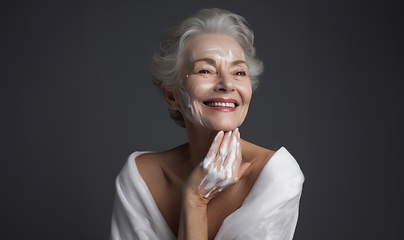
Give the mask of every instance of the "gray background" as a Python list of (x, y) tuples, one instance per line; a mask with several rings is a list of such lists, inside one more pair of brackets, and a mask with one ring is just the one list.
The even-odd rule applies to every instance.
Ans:
[(1, 1), (1, 6), (1, 141), (1, 235), (11, 239), (107, 239), (114, 194), (114, 181), (129, 154), (136, 150), (166, 150), (186, 141), (185, 131), (169, 118), (164, 100), (151, 83), (149, 69), (151, 55), (156, 49), (166, 29), (202, 8), (215, 7), (224, 8), (244, 16), (255, 32), (257, 52), (265, 66), (259, 87), (254, 93), (248, 117), (240, 129), (242, 137), (257, 144), (275, 150), (284, 145), (297, 159), (306, 177), (295, 239), (400, 239), (403, 213), (402, 136), (402, 88), (398, 82), (403, 79), (403, 33), (399, 18), (403, 7), (400, 2), (352, 1), (207, 1), (200, 2), (150, 1), (143, 3), (132, 1), (88, 1), (79, 3), (50, 1), (16, 2)]

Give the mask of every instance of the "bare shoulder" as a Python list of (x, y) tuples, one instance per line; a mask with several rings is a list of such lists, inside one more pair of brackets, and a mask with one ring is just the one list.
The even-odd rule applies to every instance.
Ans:
[(150, 183), (149, 179), (153, 178), (154, 177), (152, 176), (157, 177), (161, 176), (162, 172), (161, 165), (161, 161), (163, 158), (162, 153), (147, 153), (140, 155), (135, 159), (138, 170), (140, 174), (146, 183)]
[(177, 175), (176, 166), (178, 166), (178, 162), (184, 159), (183, 153), (186, 145), (183, 145), (163, 152), (147, 153), (137, 157), (136, 162), (139, 172), (146, 184), (159, 210), (170, 227), (170, 228), (174, 233), (178, 229), (178, 225), (173, 219), (177, 218), (179, 223), (179, 214), (181, 206), (182, 186), (183, 180)]
[(156, 189), (162, 187), (167, 187), (167, 184), (171, 184), (176, 178), (174, 170), (175, 170), (175, 161), (182, 158), (179, 156), (183, 151), (184, 145), (162, 152), (158, 152), (146, 153), (141, 155), (136, 158), (136, 164), (139, 172), (142, 177), (146, 183), (152, 193), (160, 190)]
[(247, 174), (252, 178), (251, 180), (255, 181), (255, 180), (261, 172), (262, 170), (275, 153), (276, 151), (265, 148), (249, 142), (245, 141), (243, 141), (243, 147), (242, 151), (243, 161), (251, 162), (251, 166)]
[(252, 163), (251, 164), (264, 162), (265, 164), (275, 153), (275, 151), (259, 146), (250, 142), (246, 141), (243, 140), (242, 145), (242, 149), (243, 159)]

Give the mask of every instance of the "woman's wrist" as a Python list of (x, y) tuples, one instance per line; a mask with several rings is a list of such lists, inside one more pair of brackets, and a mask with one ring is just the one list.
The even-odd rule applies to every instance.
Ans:
[(185, 192), (183, 196), (183, 201), (184, 207), (189, 208), (201, 210), (207, 210), (207, 206), (209, 202), (209, 200), (199, 195), (188, 192), (189, 193)]

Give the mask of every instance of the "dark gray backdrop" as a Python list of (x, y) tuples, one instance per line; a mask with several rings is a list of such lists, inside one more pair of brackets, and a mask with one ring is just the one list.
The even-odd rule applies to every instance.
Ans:
[(129, 154), (136, 150), (162, 150), (174, 147), (186, 141), (185, 131), (170, 120), (164, 101), (152, 84), (149, 71), (150, 58), (167, 28), (200, 9), (210, 7), (226, 8), (245, 17), (255, 32), (257, 51), (265, 66), (259, 88), (254, 94), (248, 117), (240, 129), (242, 137), (257, 144), (275, 150), (284, 145), (297, 159), (306, 177), (295, 239), (398, 239), (401, 232), (403, 167), (400, 149), (402, 142), (402, 99), (399, 81), (403, 79), (403, 31), (399, 23), (402, 4), (370, 1), (217, 1), (189, 2), (150, 1), (144, 4), (134, 1), (89, 1), (81, 3), (47, 1), (10, 3), (2, 1), (1, 6), (1, 100), (2, 112), (1, 197), (2, 235), (10, 239), (107, 239), (114, 192), (114, 180)]

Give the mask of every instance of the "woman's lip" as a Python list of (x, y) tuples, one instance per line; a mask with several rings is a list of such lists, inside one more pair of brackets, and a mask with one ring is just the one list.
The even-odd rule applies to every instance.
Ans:
[(236, 103), (234, 104), (239, 105), (238, 101), (234, 99), (230, 98), (212, 98), (214, 99), (209, 99), (203, 102), (217, 102), (232, 103)]
[(216, 107), (204, 105), (210, 108), (211, 109), (221, 112), (233, 112), (238, 108), (236, 107), (232, 108), (226, 107)]

